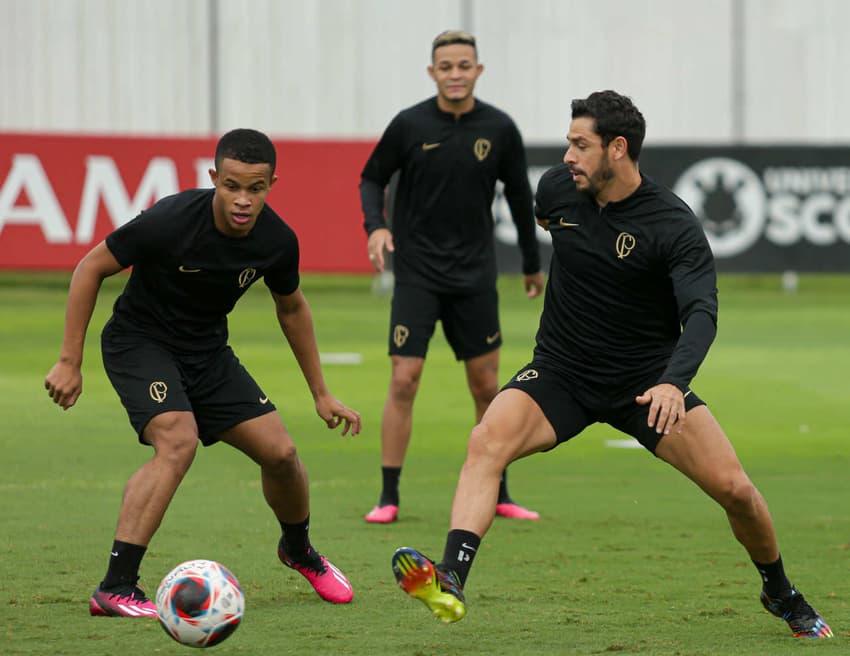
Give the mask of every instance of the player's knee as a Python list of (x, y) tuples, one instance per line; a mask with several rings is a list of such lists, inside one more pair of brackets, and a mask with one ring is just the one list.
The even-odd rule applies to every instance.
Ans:
[(163, 432), (156, 437), (156, 456), (162, 462), (166, 463), (169, 467), (182, 475), (186, 473), (193, 462), (198, 446), (198, 437), (196, 433), (178, 432)]
[(265, 474), (278, 479), (287, 479), (292, 477), (300, 468), (300, 460), (295, 445), (291, 441), (287, 444), (283, 445), (277, 449), (260, 463)]
[(403, 402), (412, 403), (418, 390), (420, 380), (420, 376), (409, 372), (394, 372), (391, 381), (390, 393), (393, 399), (397, 402)]
[(481, 422), (472, 429), (467, 446), (467, 460), (475, 462), (486, 462), (502, 468), (507, 464), (506, 447), (503, 443), (499, 434), (489, 423)]
[(479, 381), (481, 382), (470, 381), (469, 388), (472, 396), (475, 402), (481, 404), (485, 407), (494, 399), (499, 390), (498, 383), (495, 384), (489, 381)]
[(752, 514), (761, 500), (761, 495), (747, 476), (736, 476), (727, 480), (717, 496), (717, 500), (727, 512), (737, 515)]

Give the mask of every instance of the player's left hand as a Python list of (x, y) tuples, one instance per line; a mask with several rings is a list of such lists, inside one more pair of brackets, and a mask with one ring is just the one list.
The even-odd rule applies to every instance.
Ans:
[(667, 435), (674, 429), (680, 433), (686, 420), (686, 413), (683, 393), (674, 385), (667, 383), (663, 383), (651, 387), (642, 394), (636, 397), (636, 402), (641, 405), (650, 405), (648, 417), (648, 427), (655, 427), (657, 433)]
[(536, 298), (543, 291), (545, 284), (545, 280), (543, 272), (541, 271), (534, 274), (528, 274), (524, 275), (524, 284), (528, 299)]
[(343, 426), (342, 435), (344, 436), (350, 432), (352, 437), (360, 433), (361, 429), (361, 415), (356, 411), (347, 407), (337, 399), (329, 394), (316, 399), (316, 409), (318, 414), (325, 422), (329, 429), (335, 429), (341, 425)]

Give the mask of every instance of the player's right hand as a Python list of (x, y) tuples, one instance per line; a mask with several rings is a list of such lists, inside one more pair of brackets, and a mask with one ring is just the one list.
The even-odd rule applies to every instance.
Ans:
[(49, 371), (45, 379), (45, 387), (51, 399), (65, 410), (73, 406), (82, 392), (82, 377), (80, 367), (60, 360)]
[(381, 273), (385, 270), (385, 265), (384, 250), (390, 253), (394, 252), (394, 246), (392, 234), (388, 228), (378, 228), (369, 235), (367, 246), (369, 259), (376, 272)]

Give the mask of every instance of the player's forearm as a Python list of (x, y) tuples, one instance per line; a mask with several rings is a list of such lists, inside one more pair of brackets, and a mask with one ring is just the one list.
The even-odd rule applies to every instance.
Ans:
[(367, 178), (361, 178), (360, 189), (361, 205), (364, 216), (364, 225), (367, 235), (379, 228), (387, 228), (384, 216), (384, 187), (378, 183)]
[(711, 345), (716, 335), (716, 325), (712, 316), (706, 312), (698, 311), (690, 316), (684, 327), (668, 365), (658, 382), (674, 384), (682, 390), (689, 386), (706, 356)]
[(284, 312), (278, 311), (278, 320), (313, 397), (316, 398), (328, 392), (327, 386), (322, 372), (311, 312), (308, 305), (304, 302), (294, 309)]
[(518, 242), (522, 258), (522, 272), (527, 275), (538, 273), (541, 269), (539, 246), (536, 236), (536, 222), (530, 205), (525, 206), (525, 195), (522, 201), (508, 199), (512, 217), (517, 231)]
[(78, 367), (82, 364), (85, 339), (87, 329), (94, 311), (97, 297), (103, 278), (99, 273), (95, 271), (87, 260), (83, 259), (75, 269), (71, 281), (66, 306), (66, 311), (63, 341), (59, 360)]

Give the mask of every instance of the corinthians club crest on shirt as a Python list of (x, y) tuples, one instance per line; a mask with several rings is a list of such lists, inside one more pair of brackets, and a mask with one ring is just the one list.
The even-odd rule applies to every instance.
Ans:
[(486, 159), (490, 152), (492, 144), (488, 139), (480, 138), (475, 141), (473, 146), (473, 150), (476, 157), (480, 162)]
[(245, 288), (253, 281), (257, 274), (256, 269), (252, 268), (246, 268), (239, 273), (238, 280), (238, 284), (240, 288)]
[(537, 371), (533, 369), (527, 369), (522, 372), (516, 376), (515, 380), (518, 382), (524, 382), (536, 379), (540, 376)]

